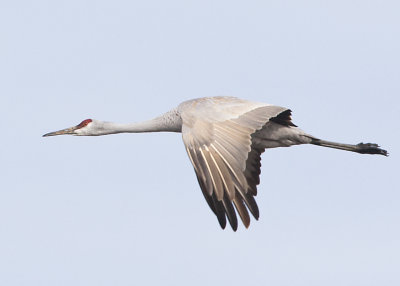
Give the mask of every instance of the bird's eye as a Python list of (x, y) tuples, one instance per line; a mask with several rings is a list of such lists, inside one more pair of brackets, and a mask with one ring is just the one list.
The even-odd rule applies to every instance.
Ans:
[(82, 128), (86, 126), (91, 122), (92, 122), (92, 119), (85, 119), (87, 120), (83, 120), (80, 124), (77, 125), (78, 128)]

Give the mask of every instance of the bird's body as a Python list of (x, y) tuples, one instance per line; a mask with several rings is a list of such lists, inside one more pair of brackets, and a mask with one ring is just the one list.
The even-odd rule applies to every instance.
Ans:
[(238, 225), (236, 211), (247, 228), (250, 223), (249, 210), (257, 220), (260, 214), (254, 197), (257, 193), (257, 186), (259, 182), (261, 155), (266, 148), (285, 147), (301, 144), (311, 144), (362, 153), (387, 155), (387, 152), (370, 143), (354, 145), (331, 142), (318, 139), (306, 133), (294, 125), (291, 120), (291, 111), (286, 108), (268, 104), (249, 101), (233, 97), (209, 97), (185, 101), (177, 107), (157, 118), (143, 122), (127, 124), (119, 124), (88, 119), (74, 127), (43, 135), (48, 136), (65, 134), (93, 136), (120, 133), (161, 132), (181, 132), (187, 153), (194, 167), (200, 187), (207, 202), (217, 217), (221, 227), (225, 229), (226, 217), (235, 231)]

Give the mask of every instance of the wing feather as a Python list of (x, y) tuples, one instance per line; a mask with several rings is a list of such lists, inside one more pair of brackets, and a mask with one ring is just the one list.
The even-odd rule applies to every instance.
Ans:
[(211, 177), (212, 182), (214, 190), (216, 194), (218, 200), (221, 201), (223, 197), (224, 193), (223, 187), (222, 185), (222, 181), (218, 172), (217, 168), (214, 163), (208, 150), (207, 146), (204, 146), (206, 147), (200, 149), (200, 152), (203, 158), (206, 165), (208, 171)]
[(231, 201), (226, 194), (225, 194), (222, 201), (225, 209), (226, 215), (231, 226), (234, 231), (236, 231), (238, 226), (238, 223), (236, 213)]
[(250, 217), (247, 209), (243, 201), (239, 196), (235, 196), (235, 197), (233, 200), (233, 202), (240, 217), (242, 221), (246, 228), (248, 228), (250, 224)]
[(224, 161), (233, 175), (235, 177), (231, 178), (234, 179), (236, 184), (244, 186), (246, 183), (246, 179), (242, 171), (239, 166), (235, 163), (235, 157), (219, 142), (217, 141), (212, 143), (216, 151)]
[(224, 189), (227, 193), (230, 200), (234, 200), (233, 199), (235, 195), (235, 189), (232, 180), (230, 179), (231, 177), (232, 176), (223, 160), (215, 150), (211, 144), (208, 150), (213, 161), (218, 170), (221, 179), (223, 184)]
[(190, 160), (194, 167), (203, 194), (208, 204), (217, 217), (221, 227), (225, 228), (227, 218), (233, 230), (237, 230), (238, 224), (236, 210), (246, 228), (251, 224), (248, 209), (255, 218), (259, 219), (259, 210), (254, 197), (257, 193), (261, 165), (260, 161), (263, 149), (254, 145), (253, 135), (265, 125), (268, 121), (287, 109), (280, 107), (262, 104), (231, 98), (207, 98), (185, 103), (181, 108), (182, 126), (182, 136)]
[(226, 210), (222, 202), (217, 199), (215, 194), (214, 192), (211, 198), (212, 198), (214, 206), (216, 210), (216, 215), (220, 225), (222, 229), (225, 229), (226, 225), (226, 214), (225, 216)]

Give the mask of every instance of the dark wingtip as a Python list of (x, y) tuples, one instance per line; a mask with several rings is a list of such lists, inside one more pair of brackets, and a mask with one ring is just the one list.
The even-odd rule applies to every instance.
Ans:
[(288, 126), (297, 127), (292, 121), (291, 114), (291, 110), (289, 109), (287, 109), (276, 116), (272, 118), (269, 120), (284, 126)]
[(220, 220), (219, 221), (220, 227), (224, 230), (226, 227), (226, 221), (224, 222)]

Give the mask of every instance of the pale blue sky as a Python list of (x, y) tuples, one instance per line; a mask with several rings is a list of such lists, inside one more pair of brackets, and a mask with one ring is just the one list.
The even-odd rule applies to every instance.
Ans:
[[(341, 285), (400, 285), (399, 173), (400, 73), (400, 1), (70, 1), (23, 1), (3, 1), (0, 5), (0, 107), (1, 125), (0, 172), (0, 285), (280, 285), (284, 286)], [(129, 122), (152, 118), (191, 97), (230, 95), (292, 108), (294, 122), (307, 132), (324, 139), (348, 143), (377, 142), (390, 152), (390, 157), (362, 155), (312, 146), (269, 150), (263, 155), (262, 180), (257, 199), (262, 216), (246, 230), (242, 227), (235, 233), (228, 228), (222, 231), (203, 198), (179, 134), (134, 134), (97, 137), (65, 137), (41, 138), (41, 134), (74, 125), (87, 118), (121, 122)]]

